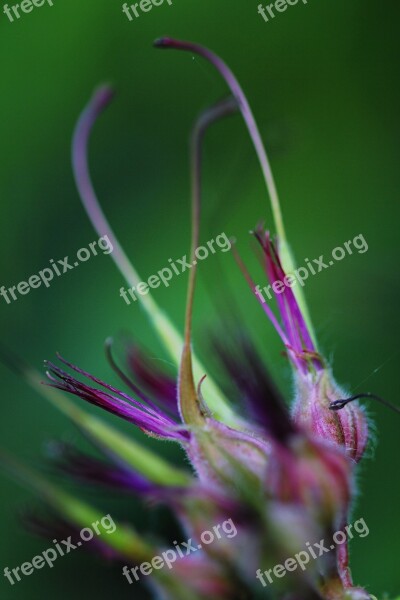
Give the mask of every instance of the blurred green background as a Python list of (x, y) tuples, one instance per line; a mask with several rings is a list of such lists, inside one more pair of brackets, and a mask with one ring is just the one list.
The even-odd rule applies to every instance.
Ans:
[[(76, 118), (97, 84), (107, 80), (116, 85), (117, 97), (96, 126), (91, 145), (92, 174), (105, 211), (121, 241), (144, 279), (187, 251), (189, 242), (189, 201), (188, 134), (197, 112), (223, 95), (227, 89), (210, 66), (185, 54), (152, 50), (152, 39), (165, 34), (195, 40), (213, 48), (232, 66), (247, 93), (267, 146), (281, 197), (288, 234), (298, 262), (325, 254), (361, 232), (370, 246), (366, 254), (355, 254), (309, 280), (305, 290), (322, 350), (332, 360), (336, 379), (353, 391), (372, 391), (397, 403), (399, 277), (398, 273), (399, 167), (399, 4), (366, 0), (309, 1), (307, 7), (300, 3), (266, 24), (257, 13), (258, 0), (173, 0), (131, 22), (121, 13), (122, 2), (99, 0), (55, 0), (52, 8), (44, 6), (12, 24), (0, 13), (1, 87), (0, 246), (1, 284), (9, 288), (45, 267), (49, 260), (71, 255), (98, 238), (82, 209), (73, 181), (70, 162), (70, 141)], [(9, 305), (0, 298), (1, 341), (39, 368), (58, 351), (83, 368), (115, 384), (104, 356), (104, 338), (128, 329), (156, 355), (164, 357), (138, 304), (127, 306), (118, 295), (123, 282), (110, 257), (100, 255), (54, 281), (49, 289), (41, 287)], [(360, 469), (358, 498), (352, 516), (366, 519), (371, 534), (351, 546), (354, 579), (381, 599), (384, 593), (399, 594), (398, 546), (400, 493), (398, 457), (399, 419), (380, 406), (369, 406), (376, 425), (376, 441)], [(202, 241), (209, 240), (222, 231), (237, 238), (241, 254), (262, 284), (248, 231), (261, 219), (272, 227), (271, 214), (255, 154), (239, 116), (215, 127), (207, 136)], [(280, 387), (290, 401), (293, 384), (276, 335), (248, 290), (229, 252), (202, 262), (195, 314), (195, 345), (210, 366), (206, 335), (234, 294)], [(44, 442), (50, 439), (80, 440), (71, 424), (4, 367), (0, 366), (2, 398), (1, 445), (28, 463), (39, 466)], [(139, 597), (140, 588), (127, 585), (119, 570), (82, 553), (74, 553), (12, 586), (0, 576), (0, 598), (11, 599), (62, 598), (96, 596)], [(27, 535), (18, 522), (19, 510), (41, 506), (33, 495), (2, 476), (1, 551), (0, 571), (20, 565), (48, 547), (45, 541)], [(85, 495), (107, 512), (135, 522), (140, 530), (173, 529), (162, 512), (149, 513), (131, 500), (92, 490)], [(167, 310), (178, 327), (182, 328), (186, 277), (176, 277), (169, 288), (154, 290), (155, 299)], [(104, 418), (143, 440), (133, 428), (106, 414)], [(180, 454), (164, 444), (161, 451), (179, 462)], [(230, 282), (229, 294), (223, 290), (223, 278)]]

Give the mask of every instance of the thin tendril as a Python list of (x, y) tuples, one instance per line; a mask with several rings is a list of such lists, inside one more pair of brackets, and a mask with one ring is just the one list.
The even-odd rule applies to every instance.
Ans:
[(190, 261), (193, 266), (190, 272), (187, 298), (186, 319), (185, 342), (190, 344), (192, 328), (192, 313), (196, 280), (197, 268), (197, 264), (195, 252), (199, 244), (200, 228), (201, 198), (201, 173), (202, 151), (202, 143), (205, 132), (211, 125), (220, 119), (237, 111), (237, 102), (231, 97), (225, 99), (203, 112), (198, 119), (193, 130), (191, 141), (191, 152), (192, 162), (191, 166), (192, 174), (192, 236), (190, 256)]
[(199, 398), (194, 381), (191, 346), (193, 305), (196, 283), (197, 268), (196, 251), (199, 244), (200, 230), (201, 196), (202, 189), (201, 182), (202, 150), (202, 143), (205, 132), (214, 122), (238, 110), (236, 102), (231, 97), (221, 101), (201, 114), (194, 127), (191, 139), (192, 221), (192, 227), (190, 261), (192, 266), (189, 276), (185, 322), (185, 340), (179, 375), (179, 405), (183, 420), (187, 423), (201, 423), (203, 419), (202, 403)]

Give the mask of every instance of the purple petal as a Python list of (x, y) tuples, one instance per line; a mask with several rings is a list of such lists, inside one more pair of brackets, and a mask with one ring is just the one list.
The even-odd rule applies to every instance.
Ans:
[(78, 380), (52, 363), (46, 363), (49, 369), (48, 376), (51, 382), (49, 385), (77, 396), (118, 416), (133, 423), (150, 435), (183, 442), (188, 439), (189, 433), (178, 428), (178, 423), (172, 419), (160, 409), (155, 409), (142, 403), (119, 390), (107, 384), (59, 357), (61, 361), (75, 371), (108, 390), (108, 392), (92, 387)]
[[(285, 285), (282, 293), (275, 293), (277, 303), (282, 320), (285, 333), (289, 343), (287, 346), (290, 356), (295, 365), (304, 373), (308, 372), (309, 363), (311, 361), (315, 369), (320, 370), (323, 368), (322, 360), (319, 358), (294, 294), (291, 288)], [(266, 268), (268, 279), (271, 285), (278, 281), (283, 282), (286, 276), (280, 261), (278, 252), (270, 237), (269, 232), (265, 232), (259, 228), (256, 232), (256, 237), (260, 243), (264, 251), (266, 260)]]

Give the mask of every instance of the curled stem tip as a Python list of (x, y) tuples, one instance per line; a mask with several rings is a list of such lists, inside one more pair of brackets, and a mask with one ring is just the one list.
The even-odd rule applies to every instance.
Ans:
[(72, 163), (76, 184), (84, 207), (92, 224), (99, 235), (107, 234), (113, 246), (112, 257), (127, 281), (133, 286), (137, 281), (137, 275), (120, 245), (100, 206), (91, 178), (88, 161), (88, 148), (90, 136), (97, 119), (110, 102), (113, 96), (113, 91), (110, 85), (104, 84), (97, 88), (85, 108), (82, 112), (75, 128), (72, 145)]
[(400, 408), (392, 404), (380, 397), (374, 394), (370, 393), (361, 393), (351, 397), (347, 399), (339, 399), (331, 402), (329, 406), (330, 410), (337, 411), (342, 409), (348, 404), (359, 399), (364, 398), (373, 399), (379, 402), (394, 411), (400, 414)]
[(92, 99), (93, 105), (99, 111), (105, 109), (114, 97), (115, 91), (112, 85), (108, 83), (103, 83), (105, 84), (101, 84), (94, 90)]

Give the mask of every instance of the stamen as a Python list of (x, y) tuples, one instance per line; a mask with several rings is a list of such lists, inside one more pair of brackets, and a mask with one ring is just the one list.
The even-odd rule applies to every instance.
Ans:
[(358, 399), (365, 398), (373, 399), (379, 402), (394, 411), (400, 414), (400, 408), (392, 404), (380, 397), (374, 394), (370, 393), (361, 393), (351, 397), (347, 399), (339, 399), (331, 402), (329, 406), (330, 410), (338, 411), (344, 408), (348, 404)]

